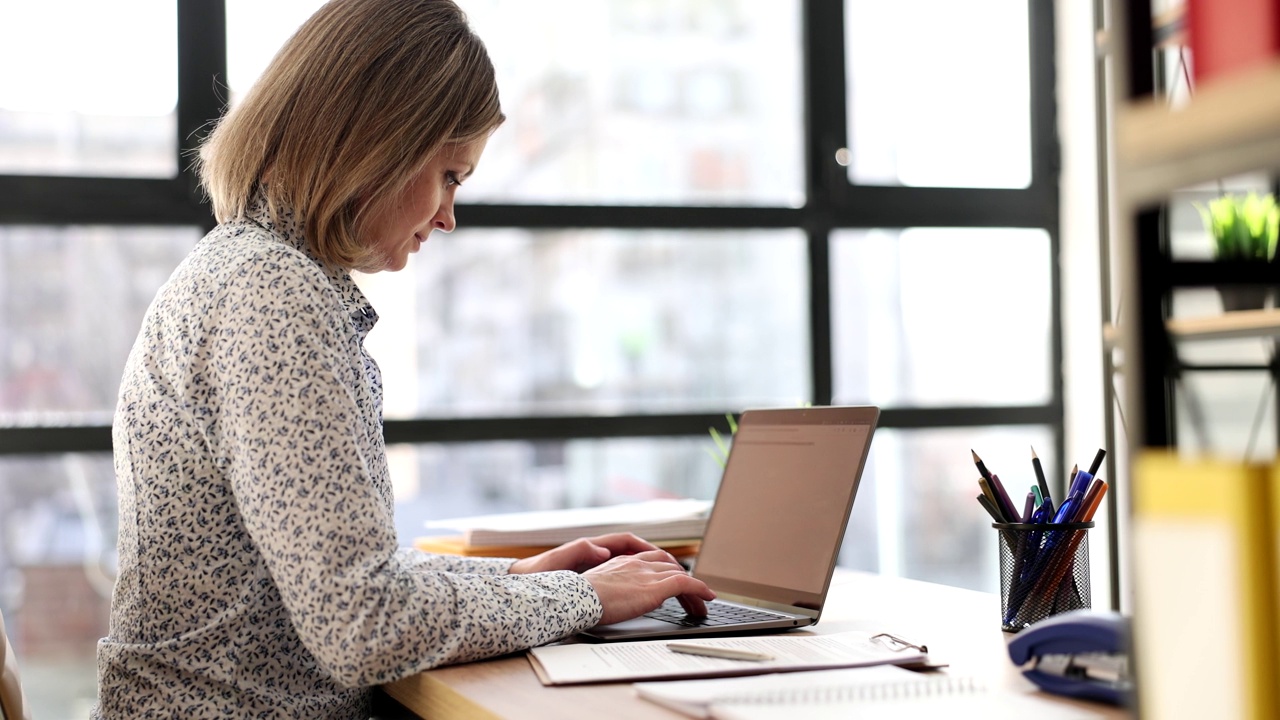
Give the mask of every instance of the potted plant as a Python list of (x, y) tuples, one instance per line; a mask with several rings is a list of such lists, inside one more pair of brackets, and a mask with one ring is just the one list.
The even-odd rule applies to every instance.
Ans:
[[(1210, 201), (1207, 206), (1196, 204), (1206, 228), (1212, 235), (1214, 242), (1214, 259), (1219, 261), (1272, 262), (1276, 257), (1277, 239), (1280, 234), (1280, 209), (1273, 194), (1260, 195), (1251, 191), (1247, 196), (1242, 197), (1229, 193)], [(1218, 288), (1226, 311), (1263, 308), (1271, 292), (1271, 288), (1258, 286)]]

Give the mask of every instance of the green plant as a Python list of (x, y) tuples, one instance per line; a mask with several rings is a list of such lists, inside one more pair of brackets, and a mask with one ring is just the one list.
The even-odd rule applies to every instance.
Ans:
[[(708, 453), (713, 457), (723, 469), (727, 461), (729, 450), (729, 442), (718, 429), (713, 426), (709, 428), (709, 432), (715, 445), (714, 449), (712, 448), (706, 448)], [(737, 433), (738, 427), (736, 419), (730, 412), (725, 415), (731, 436)]]
[(1275, 258), (1278, 238), (1280, 234), (1280, 209), (1273, 194), (1260, 195), (1254, 191), (1243, 198), (1232, 194), (1227, 194), (1210, 201), (1207, 206), (1196, 204), (1206, 228), (1214, 237), (1214, 257), (1218, 260), (1244, 260), (1269, 262)]

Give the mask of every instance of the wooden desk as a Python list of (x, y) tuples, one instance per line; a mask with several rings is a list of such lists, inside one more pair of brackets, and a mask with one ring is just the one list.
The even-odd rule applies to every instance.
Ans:
[[(1000, 605), (998, 595), (853, 571), (837, 570), (824, 615), (814, 633), (829, 633), (857, 629), (892, 633), (929, 647), (931, 659), (950, 663), (949, 673), (983, 678), (990, 687), (1032, 692), (1035, 688), (1009, 660), (1006, 649), (1007, 635), (1000, 630)], [(499, 718), (581, 720), (669, 720), (686, 717), (635, 697), (629, 683), (549, 687), (541, 686), (524, 654), (432, 670), (383, 687), (386, 693), (419, 717), (439, 720), (452, 718), (487, 719)], [(1118, 708), (1092, 703), (1078, 703), (1107, 718), (1129, 718), (1131, 714)], [(1045, 694), (1064, 703), (1077, 702)]]

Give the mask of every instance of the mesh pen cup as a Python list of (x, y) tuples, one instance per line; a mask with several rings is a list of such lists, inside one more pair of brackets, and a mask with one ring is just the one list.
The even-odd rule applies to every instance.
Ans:
[(1052, 524), (992, 523), (999, 534), (1001, 609), (1002, 629), (1014, 633), (1050, 616), (1091, 606), (1088, 531), (1095, 524), (1091, 522)]

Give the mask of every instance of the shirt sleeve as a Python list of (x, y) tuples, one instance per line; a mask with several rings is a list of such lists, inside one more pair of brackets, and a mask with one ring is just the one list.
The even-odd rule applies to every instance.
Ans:
[(369, 418), (377, 415), (359, 388), (363, 378), (356, 335), (326, 277), (308, 260), (286, 256), (241, 267), (214, 308), (217, 331), (208, 377), (221, 401), (214, 453), (228, 475), (248, 533), (276, 585), (302, 642), (337, 682), (350, 686), (384, 683), (435, 666), (502, 654), (551, 641), (594, 625), (603, 613), (591, 584), (574, 572), (506, 575), (511, 560), (459, 562), (398, 549), (387, 483), (374, 478), (373, 453), (384, 453), (380, 425), (371, 441)]

